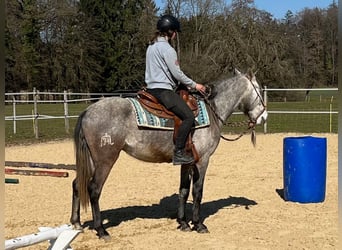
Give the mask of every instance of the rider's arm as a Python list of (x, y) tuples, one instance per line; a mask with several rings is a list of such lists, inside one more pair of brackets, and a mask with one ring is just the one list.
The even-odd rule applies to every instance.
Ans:
[(196, 87), (196, 82), (191, 79), (183, 73), (183, 72), (180, 68), (178, 60), (176, 51), (172, 48), (169, 48), (166, 53), (164, 59), (165, 57), (165, 62), (167, 65), (173, 77), (180, 82), (189, 87), (195, 89)]

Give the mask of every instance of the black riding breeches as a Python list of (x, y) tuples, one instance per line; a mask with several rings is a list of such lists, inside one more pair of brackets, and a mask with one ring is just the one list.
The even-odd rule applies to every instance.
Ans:
[(182, 122), (179, 128), (178, 133), (175, 139), (175, 149), (185, 149), (186, 140), (190, 132), (193, 125), (194, 125), (195, 119), (194, 114), (182, 98), (178, 94), (171, 90), (165, 89), (158, 89), (147, 89), (147, 93), (148, 92), (157, 98), (160, 103), (164, 105), (167, 109), (171, 111), (182, 120)]

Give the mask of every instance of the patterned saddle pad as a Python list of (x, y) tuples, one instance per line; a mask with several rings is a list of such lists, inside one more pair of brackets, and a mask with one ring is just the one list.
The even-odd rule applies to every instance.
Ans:
[[(135, 98), (128, 98), (132, 104), (134, 108), (136, 116), (136, 118), (138, 126), (143, 127), (153, 128), (157, 129), (172, 130), (174, 129), (174, 123), (173, 119), (169, 119), (158, 117), (148, 111), (142, 107), (138, 100)], [(197, 100), (199, 108), (199, 113), (198, 115), (195, 119), (195, 128), (199, 128), (209, 126), (210, 124), (209, 118), (206, 107), (204, 101), (200, 100)]]

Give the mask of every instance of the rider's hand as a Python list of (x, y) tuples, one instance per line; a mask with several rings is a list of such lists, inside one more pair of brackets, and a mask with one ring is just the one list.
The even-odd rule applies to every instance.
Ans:
[(203, 94), (207, 93), (204, 91), (206, 91), (206, 87), (204, 85), (197, 83), (195, 89), (201, 93)]

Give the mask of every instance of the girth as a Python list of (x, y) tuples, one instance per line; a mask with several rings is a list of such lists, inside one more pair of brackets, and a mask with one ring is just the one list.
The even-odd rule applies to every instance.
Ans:
[[(173, 112), (168, 110), (152, 95), (143, 89), (138, 91), (137, 96), (139, 101), (143, 108), (144, 108), (151, 113), (159, 117), (170, 119), (174, 119), (174, 126), (173, 141), (175, 141), (176, 136), (178, 132), (179, 127), (182, 123), (181, 119), (176, 116)], [(187, 104), (192, 111), (195, 117), (199, 115), (199, 109), (197, 101), (195, 97), (189, 93), (189, 91), (184, 89), (180, 89), (179, 93), (182, 98)], [(192, 141), (192, 133), (190, 133), (187, 139), (186, 144), (186, 152), (192, 152), (195, 162), (198, 162), (199, 156)]]

